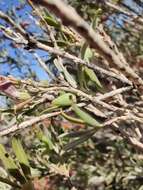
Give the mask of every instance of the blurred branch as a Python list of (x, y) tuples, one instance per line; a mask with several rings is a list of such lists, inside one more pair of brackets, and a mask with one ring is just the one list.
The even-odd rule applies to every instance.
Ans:
[(124, 9), (123, 7), (116, 5), (110, 2), (106, 1), (105, 4), (109, 7), (117, 11), (130, 17), (131, 19), (132, 17), (132, 21), (137, 22), (141, 24), (143, 24), (143, 17), (142, 19), (140, 15), (137, 15)]
[(115, 111), (119, 110), (121, 109), (112, 105), (109, 105), (109, 104), (102, 101), (98, 99), (98, 98), (88, 94), (78, 89), (72, 87), (60, 86), (53, 86), (55, 87), (50, 87), (46, 89), (44, 89), (42, 90), (49, 91), (53, 91), (62, 90), (64, 91), (73, 93), (77, 95), (77, 96), (84, 97), (89, 100), (93, 103), (99, 104), (100, 105), (105, 108), (110, 109), (108, 110)]
[(11, 24), (11, 27), (12, 25), (14, 29), (23, 36), (26, 37), (27, 35), (27, 34), (23, 28), (9, 17), (9, 16), (1, 11), (0, 12), (0, 18), (4, 19), (5, 21)]
[[(69, 53), (56, 48), (51, 47), (39, 42), (35, 39), (32, 37), (30, 35), (28, 41), (27, 39), (27, 35), (25, 40), (22, 39), (24, 38), (19, 36), (16, 38), (13, 36), (9, 36), (7, 33), (7, 31), (4, 26), (3, 28), (4, 34), (9, 38), (17, 43), (23, 43), (28, 45), (28, 43), (30, 44), (34, 44), (34, 46), (40, 49), (47, 51), (52, 54), (54, 54), (58, 56), (72, 60), (74, 62), (71, 64), (80, 64), (78, 63), (85, 65), (90, 68), (94, 70), (104, 74), (108, 76), (110, 76), (130, 85), (132, 84), (131, 81), (130, 81), (124, 76), (123, 75), (121, 76), (112, 72), (99, 67), (94, 64), (89, 63), (73, 55), (69, 54)], [(16, 36), (17, 36), (15, 32), (11, 30), (12, 33)], [(3, 19), (6, 17), (2, 17)], [(20, 27), (16, 28), (19, 29), (19, 28)], [(3, 14), (5, 15), (4, 12)], [(9, 23), (11, 24), (11, 22)], [(12, 23), (13, 23), (14, 21)]]
[(49, 76), (53, 79), (55, 78), (54, 74), (51, 72), (45, 63), (39, 56), (38, 54), (34, 53), (34, 55), (42, 68), (46, 71)]
[(122, 93), (125, 92), (132, 90), (132, 87), (121, 87), (123, 88), (116, 89), (107, 93), (103, 94), (105, 95), (99, 95), (101, 96), (97, 97), (97, 100), (105, 100), (106, 99), (114, 96)]
[(58, 112), (54, 112), (50, 113), (35, 117), (31, 119), (29, 119), (19, 124), (14, 125), (10, 127), (6, 127), (6, 128), (0, 130), (0, 136), (8, 135), (9, 134), (14, 132), (18, 130), (24, 129), (37, 123), (45, 119), (55, 116), (59, 115), (61, 112), (62, 111), (56, 111)]
[[(124, 138), (125, 137), (129, 142), (129, 143), (142, 152), (143, 152), (143, 143), (141, 142), (136, 138), (131, 136), (120, 127), (117, 123), (113, 123), (112, 125), (114, 129), (118, 129)], [(124, 119), (129, 119), (127, 118), (126, 117), (126, 116), (125, 115)]]
[(119, 52), (115, 44), (112, 41), (112, 46), (109, 46), (107, 42), (106, 44), (106, 40), (110, 40), (105, 38), (108, 37), (99, 33), (94, 31), (76, 12), (72, 7), (68, 6), (63, 2), (59, 0), (55, 0), (51, 1), (45, 0), (37, 1), (33, 0), (34, 3), (42, 5), (52, 11), (56, 16), (60, 17), (63, 22), (63, 24), (70, 26), (72, 26), (79, 34), (85, 38), (90, 46), (98, 51), (99, 54), (102, 55), (111, 65), (111, 63), (119, 69), (123, 71), (126, 75), (131, 77), (133, 80), (135, 82), (141, 85), (142, 86), (143, 85), (143, 81), (134, 71), (129, 65), (126, 61), (122, 54)]

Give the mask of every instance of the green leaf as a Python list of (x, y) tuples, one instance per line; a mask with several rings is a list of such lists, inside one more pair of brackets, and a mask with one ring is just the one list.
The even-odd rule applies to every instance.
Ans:
[(62, 72), (64, 76), (67, 81), (72, 87), (76, 88), (77, 86), (77, 84), (73, 77), (68, 71), (65, 66), (62, 66), (64, 65), (56, 60), (58, 59), (55, 59), (54, 62), (55, 65), (61, 74)]
[[(80, 53), (80, 57), (87, 62), (90, 62), (93, 56), (93, 52), (92, 51), (89, 47), (87, 43), (84, 43), (81, 48)], [(85, 88), (88, 89), (87, 84), (86, 74), (85, 70), (87, 67), (82, 65), (80, 67), (79, 65), (78, 72), (78, 77), (79, 83), (81, 88)]]
[(61, 25), (54, 17), (53, 19), (53, 15), (52, 17), (49, 13), (46, 13), (45, 17), (44, 15), (44, 18), (48, 25), (52, 26), (56, 28), (60, 28), (61, 26)]
[(89, 67), (85, 67), (85, 73), (87, 74), (91, 81), (96, 82), (94, 83), (98, 86), (96, 87), (102, 88), (102, 86), (96, 75), (93, 70), (88, 68)]
[(73, 104), (72, 107), (75, 113), (87, 124), (93, 126), (101, 127), (101, 124), (92, 117), (87, 113), (82, 110), (75, 104)]
[[(81, 58), (87, 62), (90, 62), (93, 56), (93, 52), (92, 51), (89, 47), (87, 43), (84, 43), (82, 47), (81, 46), (81, 51), (80, 55), (81, 53)], [(95, 84), (98, 88), (102, 88), (102, 86), (96, 75), (93, 70), (88, 68), (89, 67), (84, 67), (85, 74), (88, 76), (91, 81), (95, 82)]]
[(62, 116), (69, 121), (76, 123), (84, 124), (85, 122), (83, 120), (76, 118), (70, 116), (63, 112), (62, 111)]
[(85, 76), (84, 67), (86, 66), (80, 65), (79, 64), (77, 72), (78, 80), (79, 84), (81, 89), (85, 89), (83, 88), (88, 89), (87, 86), (87, 84)]
[(52, 101), (52, 103), (53, 105), (61, 107), (68, 106), (72, 105), (73, 102), (76, 102), (76, 96), (71, 93), (66, 93), (64, 94), (63, 94), (58, 97)]
[(27, 156), (25, 152), (19, 139), (18, 139), (14, 137), (12, 140), (12, 147), (15, 154), (19, 162), (23, 172), (25, 176), (25, 177), (29, 178), (31, 175), (30, 167)]
[(12, 158), (11, 157), (6, 151), (3, 145), (1, 143), (0, 146), (0, 158), (2, 161), (6, 169), (8, 170), (9, 174), (10, 174), (17, 180), (22, 184), (24, 184), (26, 181), (25, 177), (22, 175), (19, 169)]
[(40, 128), (37, 133), (37, 136), (40, 141), (47, 145), (50, 150), (53, 150), (54, 149), (54, 145), (51, 139), (51, 135), (49, 131), (47, 130), (49, 129), (45, 129), (46, 131), (46, 136)]
[(87, 43), (86, 44), (85, 42), (81, 48), (80, 52), (81, 58), (87, 62), (89, 62), (93, 56), (93, 52), (92, 51), (89, 47)]
[(3, 162), (3, 163), (7, 170), (8, 169), (18, 169), (18, 168), (11, 157), (9, 156), (5, 149), (3, 145), (0, 144), (0, 157)]

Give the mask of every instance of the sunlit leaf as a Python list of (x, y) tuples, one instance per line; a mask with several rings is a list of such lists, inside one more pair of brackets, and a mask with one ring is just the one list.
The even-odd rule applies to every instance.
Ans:
[(101, 124), (97, 121), (91, 116), (87, 113), (81, 109), (75, 104), (73, 104), (72, 107), (75, 113), (87, 124), (92, 126), (101, 127)]
[(27, 181), (26, 180), (22, 174), (21, 173), (19, 169), (12, 158), (11, 157), (6, 151), (3, 145), (1, 143), (0, 146), (0, 158), (2, 161), (5, 167), (12, 176), (21, 183), (23, 184)]
[(52, 101), (52, 104), (56, 106), (62, 107), (63, 106), (68, 106), (72, 105), (73, 102), (76, 102), (76, 96), (71, 93), (67, 93), (63, 94), (58, 97)]
[(27, 92), (19, 92), (19, 99), (22, 100), (26, 100), (31, 98), (30, 94)]
[(89, 47), (87, 43), (84, 43), (83, 46), (82, 45), (80, 52), (81, 50), (80, 55), (81, 53), (81, 58), (86, 61), (89, 62), (93, 56), (93, 52), (92, 51)]
[(80, 123), (83, 124), (85, 122), (83, 120), (73, 117), (70, 116), (63, 112), (62, 111), (62, 116), (69, 121), (76, 123)]
[(49, 14), (46, 14), (44, 17), (44, 18), (48, 25), (52, 26), (56, 28), (60, 28), (61, 26), (61, 24), (54, 18)]
[(102, 88), (102, 86), (95, 73), (92, 69), (90, 69), (87, 67), (85, 67), (85, 73), (87, 74), (91, 81), (95, 82), (95, 83), (98, 87)]
[(27, 156), (19, 139), (14, 137), (12, 140), (12, 147), (15, 154), (19, 162), (24, 174), (26, 177), (30, 177), (31, 174), (30, 169), (30, 168)]

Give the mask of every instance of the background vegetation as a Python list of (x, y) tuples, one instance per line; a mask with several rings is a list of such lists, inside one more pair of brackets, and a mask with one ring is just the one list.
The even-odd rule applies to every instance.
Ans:
[[(86, 0), (72, 0), (63, 1), (55, 0), (51, 1), (45, 0), (38, 1), (34, 0), (20, 1), (0, 1), (0, 92), (0, 144), (0, 157), (1, 161), (0, 174), (0, 189), (9, 189), (64, 190), (68, 189), (73, 190), (79, 189), (84, 190), (143, 190), (143, 146), (142, 142), (143, 108), (143, 97), (142, 93), (143, 79), (143, 10), (143, 0), (114, 0), (110, 1)], [(81, 17), (76, 14), (67, 4), (73, 7)]]

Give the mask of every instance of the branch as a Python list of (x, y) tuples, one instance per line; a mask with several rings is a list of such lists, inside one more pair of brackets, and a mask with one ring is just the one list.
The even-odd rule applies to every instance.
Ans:
[[(44, 90), (48, 92), (53, 91), (61, 90), (69, 92), (76, 94), (76, 95), (81, 97), (81, 96), (87, 99), (88, 100), (92, 101), (91, 102), (102, 106), (102, 107), (112, 111), (123, 110), (124, 112), (124, 109), (116, 107), (112, 105), (109, 105), (109, 104), (102, 101), (101, 101), (99, 97), (96, 97), (88, 94), (78, 89), (70, 87), (60, 86), (53, 86), (55, 87), (50, 87), (46, 89), (46, 88), (40, 90)], [(115, 95), (117, 94), (116, 92)]]
[[(99, 33), (94, 31), (91, 27), (91, 26), (86, 23), (76, 12), (73, 8), (67, 5), (63, 2), (60, 0), (44, 0), (36, 1), (38, 0), (34, 0), (32, 1), (36, 4), (39, 4), (45, 7), (51, 11), (57, 16), (60, 17), (63, 22), (63, 24), (71, 26), (82, 36), (83, 36), (91, 47), (97, 50), (99, 54), (105, 58), (110, 63), (111, 63), (119, 69), (123, 71), (127, 75), (125, 76), (130, 76), (133, 80), (136, 83), (142, 86), (143, 85), (143, 81), (134, 71), (128, 64), (125, 60), (123, 56), (122, 57), (119, 51), (117, 53), (117, 48), (115, 44), (113, 42), (113, 46), (111, 48), (104, 40), (104, 36), (100, 35)], [(114, 50), (115, 48), (115, 52)]]
[(114, 4), (110, 2), (106, 1), (106, 3), (105, 1), (106, 5), (115, 10), (130, 17), (131, 18), (135, 21), (140, 22), (138, 23), (143, 24), (143, 18), (142, 18), (139, 16), (126, 10), (122, 7)]
[(0, 130), (0, 136), (8, 135), (9, 134), (21, 129), (24, 129), (43, 120), (51, 117), (56, 116), (62, 113), (60, 112), (62, 111), (56, 111), (58, 112), (54, 112), (46, 114), (39, 116), (33, 118), (23, 122), (19, 124), (14, 125), (10, 127), (5, 128)]
[(132, 86), (128, 86), (130, 87), (124, 87), (117, 89), (114, 90), (104, 94), (105, 95), (101, 95), (98, 97), (95, 98), (98, 100), (105, 100), (106, 99), (114, 96), (122, 93), (125, 92), (132, 90)]
[(40, 65), (53, 80), (55, 77), (54, 75), (50, 70), (45, 63), (40, 57), (37, 53), (34, 53), (35, 58), (36, 58)]
[[(123, 75), (122, 76), (115, 73), (111, 71), (109, 71), (97, 66), (93, 63), (89, 63), (73, 55), (59, 49), (48, 46), (38, 41), (32, 37), (30, 37), (30, 41), (36, 45), (34, 46), (40, 49), (44, 50), (52, 54), (54, 54), (61, 57), (69, 59), (73, 61), (72, 64), (82, 64), (94, 70), (104, 74), (110, 77), (115, 78), (119, 80), (124, 83), (131, 85), (132, 85), (132, 82), (129, 80)], [(17, 43), (21, 43), (28, 44), (27, 37), (25, 38), (25, 42), (23, 38), (22, 37), (20, 41), (20, 36), (17, 37), (17, 39), (14, 37), (10, 36), (6, 34), (6, 30), (5, 27), (3, 27), (4, 33), (5, 34), (7, 38), (9, 38)], [(21, 33), (20, 25), (18, 28), (14, 21), (11, 22), (12, 19), (8, 17), (9, 18), (7, 21), (11, 21), (9, 23), (15, 26), (20, 33)], [(4, 12), (2, 15), (4, 15), (2, 18), (0, 13), (0, 16), (2, 19), (8, 18), (7, 17), (7, 16)], [(16, 33), (15, 33), (11, 30), (15, 36), (16, 36)]]
[(27, 34), (23, 28), (18, 24), (14, 21), (7, 15), (1, 11), (0, 12), (0, 18), (4, 19), (4, 20), (12, 25), (10, 26), (13, 26), (15, 30), (16, 28), (16, 31), (20, 33), (22, 36), (26, 37), (27, 35)]
[(35, 40), (35, 45), (36, 43), (37, 48), (47, 51), (52, 54), (58, 55), (58, 56), (69, 59), (73, 61), (72, 64), (79, 64), (79, 63), (88, 67), (89, 68), (94, 69), (92, 70), (97, 71), (113, 78), (115, 78), (119, 80), (124, 83), (131, 85), (132, 85), (132, 82), (125, 77), (124, 75), (120, 76), (119, 74), (115, 74), (115, 73), (104, 69), (98, 66), (97, 66), (93, 63), (89, 63), (71, 54), (70, 54), (67, 52), (51, 47), (41, 43)]

